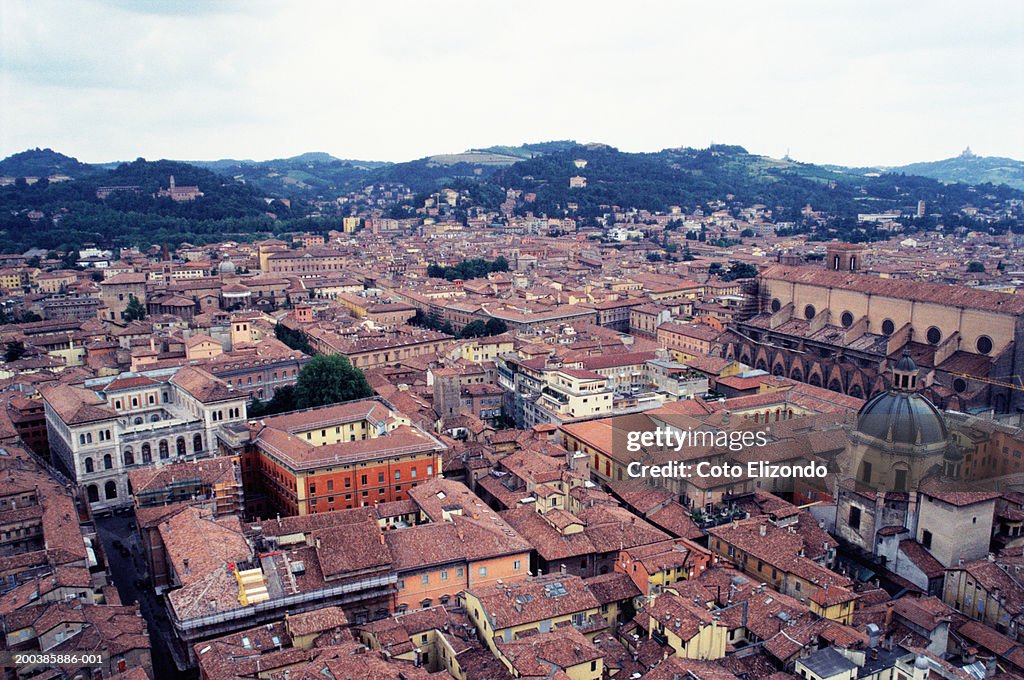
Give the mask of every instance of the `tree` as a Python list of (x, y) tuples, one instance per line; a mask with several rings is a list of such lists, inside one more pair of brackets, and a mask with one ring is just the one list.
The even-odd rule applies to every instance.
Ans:
[(21, 341), (11, 341), (6, 344), (4, 358), (6, 362), (12, 362), (16, 361), (26, 354), (25, 344)]
[(275, 391), (272, 399), (268, 402), (256, 399), (247, 407), (247, 413), (250, 418), (259, 418), (265, 416), (296, 410), (295, 386), (291, 385), (286, 385), (279, 388)]
[(496, 335), (500, 335), (508, 331), (507, 324), (503, 320), (496, 318), (491, 318), (485, 323), (487, 334), (492, 336)]
[(758, 276), (758, 270), (756, 266), (748, 263), (732, 262), (728, 270), (719, 276), (724, 281), (731, 281), (743, 278), (752, 278)]
[(482, 320), (477, 319), (464, 326), (458, 336), (462, 338), (476, 338), (488, 335), (486, 325)]
[(984, 273), (985, 269), (984, 265), (978, 261), (970, 261), (967, 266), (967, 272), (972, 273)]
[(296, 394), (294, 385), (286, 385), (276, 389), (272, 398), (267, 405), (267, 410), (268, 414), (291, 411), (296, 409)]
[(361, 371), (353, 367), (346, 357), (339, 355), (319, 355), (311, 359), (300, 372), (295, 388), (295, 404), (297, 408), (309, 408), (372, 396), (373, 392)]
[(123, 314), (124, 321), (132, 321), (145, 319), (146, 311), (140, 301), (135, 296), (130, 294), (128, 303)]
[(307, 336), (303, 331), (296, 329), (292, 329), (279, 323), (275, 327), (275, 337), (290, 348), (312, 356), (315, 353), (310, 344)]

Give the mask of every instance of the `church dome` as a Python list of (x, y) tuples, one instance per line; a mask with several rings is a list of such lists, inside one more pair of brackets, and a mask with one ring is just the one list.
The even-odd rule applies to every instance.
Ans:
[(219, 263), (218, 267), (218, 271), (222, 274), (232, 274), (236, 273), (236, 267), (234, 263), (229, 259), (224, 259)]
[(939, 411), (927, 398), (915, 393), (889, 391), (876, 396), (864, 405), (858, 415), (857, 432), (864, 436), (898, 445), (911, 446), (926, 446), (946, 443), (948, 434), (943, 417)]

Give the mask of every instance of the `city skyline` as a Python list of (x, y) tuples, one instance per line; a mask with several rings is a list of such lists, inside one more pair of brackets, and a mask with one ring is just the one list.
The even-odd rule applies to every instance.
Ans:
[(1024, 64), (1023, 6), (1004, 3), (923, 11), (891, 6), (813, 8), (801, 2), (773, 8), (647, 5), (626, 16), (608, 6), (525, 4), (504, 16), (487, 7), (454, 3), (404, 7), (399, 17), (368, 7), (321, 5), (298, 14), (280, 3), (174, 4), (99, 2), (72, 5), (5, 2), (0, 10), (0, 92), (8, 103), (0, 136), (2, 157), (31, 147), (50, 147), (89, 162), (165, 157), (182, 159), (275, 158), (322, 150), (341, 158), (396, 161), (487, 146), (559, 139), (607, 143), (629, 152), (721, 143), (742, 145), (753, 153), (817, 163), (890, 166), (954, 156), (968, 145), (979, 155), (1024, 157), (1024, 93), (1011, 86)]

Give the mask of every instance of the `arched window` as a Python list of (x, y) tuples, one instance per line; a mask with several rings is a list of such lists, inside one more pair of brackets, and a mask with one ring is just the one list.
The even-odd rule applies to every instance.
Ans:
[(194, 452), (199, 452), (203, 450), (202, 436), (199, 434), (195, 434), (193, 440), (193, 448)]
[(939, 343), (942, 337), (942, 334), (940, 329), (934, 326), (929, 327), (926, 333), (926, 338), (929, 344), (936, 345)]
[(94, 470), (94, 463), (92, 457), (87, 457), (84, 462), (85, 472), (88, 473), (92, 473)]
[(804, 311), (805, 319), (809, 320), (813, 319), (816, 315), (816, 308), (812, 305), (806, 305)]
[(166, 440), (160, 440), (158, 445), (159, 453), (159, 457), (162, 461), (169, 457), (169, 453), (168, 444)]
[(112, 469), (112, 456), (109, 454), (105, 454), (103, 460), (103, 465), (106, 470)]
[(186, 443), (184, 437), (178, 437), (176, 441), (176, 451), (178, 456), (184, 456), (186, 453)]
[(143, 423), (143, 418), (141, 417), (135, 417), (133, 421), (135, 425), (139, 425)]
[(979, 353), (983, 354), (987, 354), (993, 350), (993, 342), (990, 337), (983, 335), (976, 340), (976, 347)]
[(105, 485), (105, 498), (109, 500), (117, 498), (117, 489), (115, 481), (107, 481)]
[(149, 443), (144, 443), (141, 448), (142, 456), (142, 463), (145, 464), (151, 463), (152, 461), (151, 447)]
[(778, 312), (781, 308), (781, 301), (776, 298), (771, 300), (770, 307), (772, 312)]
[(126, 466), (130, 466), (135, 464), (133, 449), (127, 448), (124, 452), (123, 457), (125, 467)]
[(881, 326), (881, 331), (884, 336), (890, 336), (894, 332), (895, 328), (894, 322), (890, 319), (884, 319)]
[(852, 325), (854, 321), (854, 317), (852, 313), (848, 311), (844, 311), (841, 316), (841, 324), (844, 328), (848, 328)]
[(97, 486), (94, 484), (90, 484), (87, 488), (87, 495), (89, 503), (95, 503), (99, 501), (99, 495)]
[(158, 414), (154, 414), (150, 416), (151, 423), (152, 422), (159, 422), (160, 420), (160, 415)]

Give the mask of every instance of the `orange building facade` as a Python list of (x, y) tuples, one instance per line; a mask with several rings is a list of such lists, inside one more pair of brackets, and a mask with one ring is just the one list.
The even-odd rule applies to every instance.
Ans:
[(412, 488), (439, 475), (445, 444), (415, 425), (380, 397), (363, 400), (265, 418), (255, 423), (244, 458), (244, 470), (248, 484), (258, 489), (249, 508), (251, 514), (266, 516), (270, 511), (286, 515), (302, 515), (368, 506), (407, 499)]

